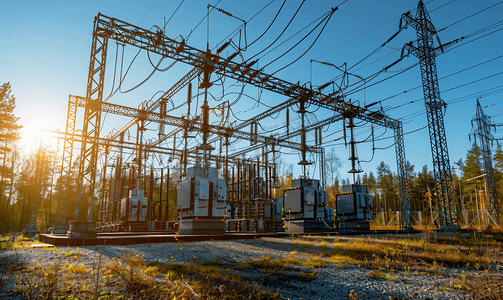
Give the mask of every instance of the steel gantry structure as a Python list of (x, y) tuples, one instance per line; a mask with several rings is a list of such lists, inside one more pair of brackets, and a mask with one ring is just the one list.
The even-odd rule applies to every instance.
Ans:
[[(235, 136), (268, 144), (279, 143), (303, 151), (320, 151), (315, 147), (307, 146), (303, 137), (300, 144), (284, 140), (277, 140), (273, 138), (240, 131), (235, 128), (209, 125), (204, 105), (202, 122), (190, 122), (186, 119), (158, 114), (154, 111), (167, 96), (145, 109), (138, 110), (107, 103), (103, 99), (103, 90), (108, 40), (111, 39), (122, 44), (131, 45), (158, 55), (194, 66), (194, 70), (179, 81), (186, 83), (199, 74), (203, 73), (203, 81), (199, 87), (207, 90), (211, 74), (223, 76), (289, 97), (302, 105), (313, 105), (337, 112), (343, 116), (351, 113), (355, 118), (393, 129), (395, 133), (395, 145), (397, 152), (397, 168), (400, 176), (402, 205), (402, 224), (409, 225), (408, 210), (409, 205), (408, 178), (406, 173), (402, 126), (401, 122), (393, 119), (380, 112), (372, 111), (345, 101), (338, 91), (326, 95), (316, 90), (280, 79), (256, 69), (252, 69), (249, 64), (231, 61), (238, 53), (230, 55), (227, 59), (219, 56), (227, 42), (214, 53), (199, 50), (186, 44), (184, 40), (177, 41), (168, 37), (159, 29), (152, 31), (144, 29), (120, 20), (99, 14), (95, 19), (88, 80), (84, 108), (84, 117), (79, 170), (78, 191), (78, 201), (87, 196), (92, 204), (96, 182), (96, 173), (101, 124), (101, 112), (105, 111), (126, 112), (123, 114), (136, 118), (123, 128), (126, 129), (142, 119), (178, 126), (190, 127), (204, 133), (204, 143), (209, 133), (225, 136)], [(178, 90), (183, 83), (171, 90)], [(83, 193), (84, 187), (88, 187), (87, 193)], [(112, 137), (121, 136), (119, 132)]]
[(476, 141), (478, 140), (481, 151), (482, 152), (483, 168), (486, 178), (486, 185), (488, 200), (487, 198), (488, 212), (493, 221), (496, 225), (500, 225), (500, 215), (493, 168), (491, 150), (491, 145), (494, 140), (494, 138), (490, 130), (492, 126), (495, 130), (496, 126), (491, 124), (490, 117), (485, 115), (478, 99), (477, 98), (476, 114), (472, 121), (472, 128), (474, 121), (477, 127), (472, 129), (471, 135), (473, 135)]
[(444, 112), (446, 104), (440, 97), (440, 93), (437, 74), (433, 37), (436, 33), (436, 30), (432, 23), (429, 15), (422, 1), (419, 1), (415, 18), (412, 17), (409, 12), (402, 15), (402, 20), (415, 29), (417, 34), (417, 47), (411, 42), (405, 45), (405, 49), (411, 54), (419, 58), (423, 88), (428, 124), (433, 164), (433, 170), (435, 181), (435, 193), (438, 206), (440, 226), (453, 229), (458, 226), (452, 177), (446, 138), (444, 122)]

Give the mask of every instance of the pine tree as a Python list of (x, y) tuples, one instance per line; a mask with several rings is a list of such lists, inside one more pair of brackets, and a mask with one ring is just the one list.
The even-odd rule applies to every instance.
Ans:
[(42, 228), (50, 226), (54, 219), (56, 203), (51, 195), (52, 175), (54, 171), (56, 161), (58, 161), (55, 150), (40, 147), (36, 153), (32, 154), (24, 161), (22, 169), (19, 174), (19, 177), (16, 183), (16, 188), (17, 200), (15, 204), (15, 208), (16, 220), (20, 226), (26, 226), (33, 215), (37, 215), (38, 223)]
[(501, 146), (498, 142), (497, 147), (493, 157), (494, 165), (494, 171), (496, 171), (500, 173), (503, 173), (503, 151)]
[(5, 83), (0, 86), (0, 145), (4, 146), (19, 138), (19, 130), (21, 126), (17, 124), (19, 118), (14, 115), (14, 110), (16, 106), (15, 101), (15, 97), (11, 93), (11, 88), (10, 83)]
[(478, 176), (482, 174), (481, 169), (481, 153), (479, 148), (474, 141), (471, 149), (469, 149), (465, 159), (465, 163), (462, 169), (463, 173), (461, 180), (465, 183), (463, 189), (463, 197), (466, 199), (473, 199), (470, 202), (469, 209), (473, 209), (476, 207), (476, 203), (473, 201), (476, 190), (482, 190), (479, 182), (481, 179), (483, 183), (483, 178), (470, 181), (466, 181), (469, 179)]
[(432, 175), (429, 171), (427, 165), (424, 165), (421, 171), (417, 175), (414, 181), (416, 182), (411, 187), (411, 197), (415, 200), (411, 200), (411, 206), (414, 206), (416, 210), (429, 210), (428, 187), (431, 193), (434, 189), (434, 180)]
[[(501, 146), (498, 142), (496, 150), (493, 156), (494, 179), (495, 181), (497, 196), (498, 199), (503, 199), (503, 151)], [(501, 206), (499, 207), (503, 207), (502, 204), (503, 206), (502, 200), (499, 200)], [(500, 212), (503, 210), (500, 208)]]
[(11, 87), (9, 83), (0, 84), (0, 208), (4, 213), (0, 215), (0, 223), (7, 222), (6, 213), (8, 210), (12, 193), (12, 185), (14, 178), (14, 167), (13, 158), (18, 155), (9, 155), (9, 154), (14, 146), (14, 142), (18, 139), (21, 126), (17, 124), (18, 119), (13, 112), (16, 106), (15, 103), (15, 98), (11, 93)]
[(474, 141), (470, 150), (469, 148), (466, 158), (465, 162), (465, 166), (463, 168), (463, 178), (464, 180), (477, 176), (481, 174), (481, 153), (479, 148)]
[(378, 174), (377, 183), (381, 189), (382, 201), (384, 205), (384, 210), (387, 211), (392, 208), (390, 204), (393, 200), (393, 182), (392, 173), (389, 165), (385, 164), (383, 160), (377, 168), (377, 176)]

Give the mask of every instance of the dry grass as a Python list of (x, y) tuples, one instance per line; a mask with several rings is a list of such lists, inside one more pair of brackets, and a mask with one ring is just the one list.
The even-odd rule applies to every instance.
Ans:
[[(503, 284), (502, 277), (492, 274), (481, 276), (472, 276), (464, 278), (459, 281), (462, 281), (455, 286), (465, 290), (465, 294), (470, 296), (474, 299), (490, 299), (492, 300), (503, 299)], [(472, 288), (468, 288), (469, 284)]]
[(45, 266), (37, 264), (24, 269), (13, 272), (17, 278), (15, 293), (22, 294), (28, 299), (167, 299), (280, 299), (278, 295), (264, 291), (257, 286), (243, 281), (241, 277), (227, 270), (223, 270), (219, 264), (214, 262), (203, 262), (199, 265), (146, 263), (140, 255), (133, 256), (127, 255), (110, 263), (101, 264), (101, 258), (96, 257), (92, 267), (87, 268), (83, 265), (63, 264), (60, 259), (55, 263)]
[(471, 236), (458, 236), (449, 238), (432, 236), (430, 232), (425, 232), (419, 239), (383, 240), (357, 240), (342, 242), (336, 239), (330, 244), (325, 241), (319, 242), (313, 246), (319, 246), (322, 251), (321, 256), (326, 258), (328, 262), (337, 263), (336, 268), (344, 268), (348, 263), (375, 270), (369, 273), (370, 277), (377, 279), (395, 281), (394, 272), (404, 272), (426, 275), (444, 276), (445, 267), (460, 267), (470, 270), (486, 270), (485, 275), (467, 276), (452, 279), (448, 289), (463, 291), (467, 294), (478, 299), (503, 299), (503, 276), (495, 274), (489, 267), (494, 263), (499, 264), (503, 263), (500, 253), (503, 249), (503, 235), (493, 231)]
[[(278, 295), (266, 292), (253, 283), (248, 275), (238, 275), (236, 271), (250, 270), (261, 275), (265, 284), (269, 280), (283, 281), (294, 280), (309, 282), (318, 278), (318, 274), (315, 269), (329, 266), (341, 269), (348, 268), (350, 264), (372, 269), (368, 276), (386, 282), (396, 282), (394, 272), (403, 272), (444, 276), (443, 271), (446, 267), (462, 267), (469, 270), (488, 270), (484, 276), (462, 276), (458, 278), (452, 278), (449, 289), (462, 291), (468, 295), (477, 295), (484, 299), (502, 299), (502, 280), (488, 269), (491, 263), (503, 263), (499, 254), (503, 247), (503, 235), (492, 232), (468, 237), (438, 238), (425, 233), (421, 238), (383, 241), (369, 240), (341, 242), (337, 239), (330, 242), (326, 239), (306, 242), (303, 238), (298, 238), (293, 241), (299, 251), (306, 250), (316, 254), (302, 260), (294, 257), (273, 260), (271, 256), (236, 264), (230, 268), (217, 261), (203, 261), (191, 260), (192, 264), (163, 263), (153, 262), (146, 264), (141, 255), (125, 256), (110, 263), (101, 264), (101, 256), (98, 252), (91, 267), (76, 262), (83, 255), (76, 251), (60, 254), (57, 262), (46, 266), (37, 264), (24, 268), (12, 268), (2, 273), (0, 280), (6, 276), (17, 276), (17, 287), (15, 291), (29, 299), (171, 299), (175, 297), (181, 299), (280, 299)], [(291, 255), (299, 254), (296, 250)]]
[(384, 226), (371, 223), (370, 230), (399, 230), (401, 229), (399, 225), (390, 225)]
[[(451, 240), (439, 239), (432, 239), (428, 240), (416, 239), (402, 239), (404, 240), (389, 242), (374, 242), (352, 241), (344, 243), (336, 242), (330, 245), (334, 249), (327, 253), (323, 256), (339, 256), (348, 257), (368, 267), (373, 268), (391, 270), (405, 270), (416, 269), (424, 271), (426, 269), (434, 270), (441, 266), (458, 267), (464, 267), (468, 269), (487, 269), (490, 264), (500, 261), (499, 253), (501, 249), (499, 242), (492, 242), (487, 239), (482, 239), (471, 243), (474, 243), (480, 246), (464, 247), (463, 245), (454, 247), (446, 242)], [(489, 244), (497, 247), (491, 247), (481, 246)]]

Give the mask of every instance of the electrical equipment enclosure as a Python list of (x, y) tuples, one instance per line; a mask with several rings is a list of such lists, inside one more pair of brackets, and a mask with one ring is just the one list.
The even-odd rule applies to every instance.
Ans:
[(180, 217), (179, 234), (223, 234), (224, 230), (224, 222), (227, 194), (226, 182), (218, 178), (218, 169), (212, 168), (191, 167), (187, 171), (187, 179), (181, 182), (177, 186), (178, 191), (177, 198), (177, 207)]
[(371, 218), (371, 213), (373, 205), (372, 202), (372, 198), (368, 192), (366, 185), (354, 184), (350, 185), (342, 186), (342, 194), (336, 195), (336, 216), (344, 222), (369, 221)]
[(306, 179), (302, 178), (298, 179), (292, 180), (292, 189), (285, 190), (283, 199), (284, 203), (284, 212), (285, 218), (296, 219), (300, 219), (323, 220), (325, 216), (325, 211), (327, 195), (325, 191), (319, 189), (319, 180), (313, 179)]
[(129, 198), (123, 198), (121, 201), (121, 220), (128, 221), (141, 222), (145, 222), (147, 214), (148, 202), (145, 198), (143, 190), (129, 190)]
[(148, 202), (146, 198), (145, 200), (144, 190), (135, 189), (129, 191), (129, 197), (121, 199), (121, 214), (120, 216), (121, 220), (120, 224), (122, 230), (129, 231), (148, 231), (147, 218), (148, 206)]
[(331, 226), (326, 223), (331, 221), (325, 220), (326, 215), (327, 197), (327, 193), (319, 187), (319, 180), (313, 179), (300, 178), (300, 179), (291, 180), (293, 188), (284, 191), (283, 198), (284, 207), (283, 211), (285, 222), (285, 231), (291, 233), (302, 233), (312, 231), (319, 231)]

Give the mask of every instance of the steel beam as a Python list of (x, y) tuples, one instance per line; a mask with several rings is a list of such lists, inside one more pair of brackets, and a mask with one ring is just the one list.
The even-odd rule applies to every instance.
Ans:
[(408, 182), (409, 176), (406, 163), (407, 163), (405, 156), (405, 149), (403, 137), (403, 129), (400, 122), (400, 126), (394, 130), (395, 148), (397, 164), (397, 173), (399, 182), (400, 194), (400, 218), (399, 222), (401, 227), (406, 228), (411, 228), (410, 211), (410, 197), (409, 186)]
[[(103, 112), (130, 117), (134, 117), (162, 124), (180, 127), (187, 127), (192, 130), (201, 131), (203, 124), (178, 117), (166, 115), (162, 115), (159, 113), (146, 111), (111, 103), (102, 102), (101, 107), (102, 112)], [(300, 143), (277, 139), (273, 137), (268, 137), (241, 131), (222, 126), (208, 125), (209, 129), (209, 132), (225, 137), (231, 137), (273, 145), (299, 150), (302, 148)], [(77, 106), (85, 107), (86, 99), (83, 97), (73, 96), (76, 100)], [(306, 148), (312, 152), (319, 153), (320, 149), (319, 147), (307, 146)]]
[[(188, 73), (177, 82), (160, 97), (155, 101), (149, 105), (149, 102), (144, 103), (145, 109), (148, 112), (152, 112), (156, 110), (160, 106), (162, 102), (168, 101), (177, 93), (190, 82), (198, 76), (202, 72), (198, 68), (194, 67), (196, 68), (191, 69)], [(141, 120), (138, 118), (134, 118), (128, 122), (125, 126), (111, 136), (111, 139), (115, 139), (118, 137), (138, 122)]]
[[(98, 16), (94, 22), (94, 26), (88, 78), (86, 94), (86, 99), (94, 99), (86, 102), (83, 125), (83, 130), (84, 136), (82, 141), (79, 168), (78, 191), (78, 197), (76, 213), (77, 220), (81, 221), (80, 212), (81, 203), (83, 197), (88, 197), (91, 209), (88, 219), (92, 221), (92, 210), (94, 203), (94, 198), (98, 152), (97, 138), (98, 139), (101, 126), (101, 107), (103, 96), (104, 81), (108, 41), (108, 36), (99, 33), (110, 30), (110, 26), (103, 26)], [(83, 195), (85, 186), (89, 187), (89, 191)]]

